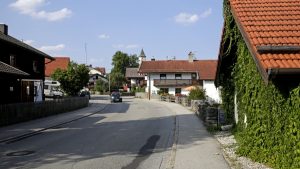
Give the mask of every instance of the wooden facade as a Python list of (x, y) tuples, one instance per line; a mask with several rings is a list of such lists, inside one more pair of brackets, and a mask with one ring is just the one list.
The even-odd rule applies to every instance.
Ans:
[(2, 24), (0, 26), (0, 62), (2, 62), (2, 71), (0, 71), (0, 92), (1, 90), (0, 104), (5, 104), (23, 102), (34, 102), (36, 98), (44, 98), (41, 96), (43, 93), (37, 91), (43, 91), (43, 82), (45, 78), (45, 58), (53, 60), (53, 58), (46, 54), (16, 39), (12, 37), (7, 34), (7, 26)]

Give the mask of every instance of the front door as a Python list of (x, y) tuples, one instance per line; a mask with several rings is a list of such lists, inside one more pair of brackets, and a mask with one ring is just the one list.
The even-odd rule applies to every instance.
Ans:
[(22, 81), (21, 86), (22, 89), (21, 102), (33, 102), (34, 100), (34, 82), (32, 81)]

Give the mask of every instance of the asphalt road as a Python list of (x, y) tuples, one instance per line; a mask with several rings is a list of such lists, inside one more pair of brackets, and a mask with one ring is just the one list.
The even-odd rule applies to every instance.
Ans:
[(62, 169), (132, 169), (139, 168), (152, 169), (168, 168), (172, 155), (172, 147), (174, 139), (175, 121), (176, 121), (175, 114), (171, 109), (164, 105), (149, 101), (130, 98), (123, 98), (123, 103), (110, 103), (101, 111), (97, 113), (79, 120), (51, 129), (46, 130), (39, 134), (9, 143), (4, 143), (0, 144), (1, 153), (0, 154), (0, 168), (6, 169), (15, 168), (26, 168), (30, 169), (34, 168), (51, 169), (61, 168)]

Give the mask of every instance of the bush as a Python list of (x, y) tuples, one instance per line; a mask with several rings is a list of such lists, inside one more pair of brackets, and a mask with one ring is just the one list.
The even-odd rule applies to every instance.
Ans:
[(203, 89), (199, 89), (201, 88), (197, 87), (193, 89), (192, 89), (189, 94), (188, 97), (189, 100), (201, 100), (205, 99), (205, 90)]

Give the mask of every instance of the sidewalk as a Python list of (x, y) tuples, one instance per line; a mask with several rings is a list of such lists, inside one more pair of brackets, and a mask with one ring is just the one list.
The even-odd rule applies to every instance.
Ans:
[(226, 160), (224, 159), (222, 151), (221, 146), (214, 136), (207, 132), (206, 128), (204, 126), (197, 116), (191, 111), (180, 105), (173, 103), (167, 103), (166, 106), (173, 110), (175, 110), (176, 114), (176, 124), (175, 143), (172, 147), (176, 149), (174, 157), (175, 159), (174, 169), (230, 169), (230, 167)]
[(59, 124), (64, 124), (84, 117), (89, 116), (104, 109), (109, 102), (109, 100), (90, 100), (90, 103), (88, 107), (73, 111), (56, 115), (50, 116), (43, 118), (30, 121), (16, 124), (2, 127), (0, 129), (0, 143), (1, 143), (18, 138), (20, 138), (25, 137), (29, 135), (33, 135), (39, 133), (39, 132), (51, 127), (61, 125)]

